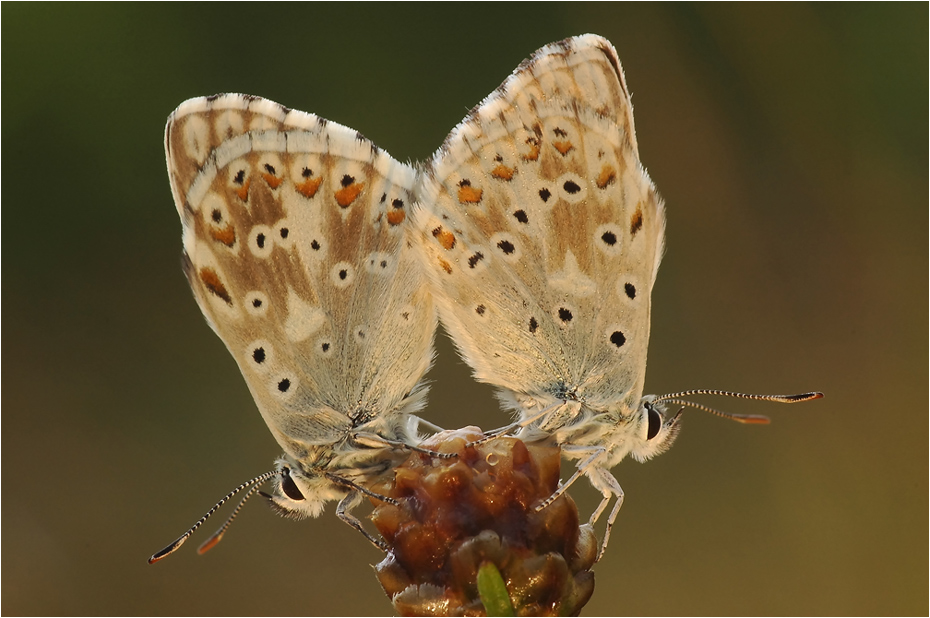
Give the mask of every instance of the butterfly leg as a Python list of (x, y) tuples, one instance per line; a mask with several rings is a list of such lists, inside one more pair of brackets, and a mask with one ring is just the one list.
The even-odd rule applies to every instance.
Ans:
[(616, 496), (617, 500), (608, 517), (604, 536), (598, 556), (598, 561), (602, 558), (606, 550), (609, 540), (612, 527), (617, 517), (624, 500), (624, 492), (615, 477), (606, 468), (594, 468), (589, 472), (588, 477), (592, 485), (603, 494), (603, 499), (590, 518), (589, 523), (594, 525), (608, 504), (611, 497)]
[(390, 547), (382, 540), (376, 538), (364, 529), (360, 521), (351, 512), (360, 502), (363, 497), (363, 493), (358, 491), (351, 491), (339, 502), (336, 508), (336, 515), (343, 521), (358, 531), (374, 545), (382, 551), (387, 552)]
[(351, 435), (355, 441), (365, 446), (376, 448), (388, 447), (408, 450), (426, 454), (432, 457), (446, 459), (455, 457), (455, 454), (436, 452), (398, 440), (389, 439), (374, 433), (364, 432), (357, 432)]
[(417, 417), (418, 429), (425, 429), (426, 431), (430, 431), (434, 433), (439, 433), (446, 430), (431, 422), (421, 418)]
[(467, 445), (469, 447), (482, 444), (494, 438), (508, 433), (516, 429), (522, 429), (528, 427), (548, 414), (555, 409), (567, 403), (564, 401), (558, 401), (533, 415), (519, 420), (506, 426), (498, 428), (485, 432), (485, 438), (472, 442)]
[(346, 478), (327, 472), (323, 474), (327, 479), (338, 485), (344, 487), (351, 492), (356, 492), (389, 504), (397, 505), (398, 501), (393, 498), (376, 493)]
[[(584, 447), (565, 445), (562, 448), (563, 454), (569, 454), (585, 458), (576, 465), (576, 471), (566, 482), (561, 484), (550, 496), (534, 509), (539, 512), (548, 506), (566, 492), (570, 486), (580, 478), (589, 472), (593, 465), (595, 466), (599, 458), (607, 452), (606, 448), (600, 446)], [(603, 507), (599, 506), (597, 511), (602, 511)]]

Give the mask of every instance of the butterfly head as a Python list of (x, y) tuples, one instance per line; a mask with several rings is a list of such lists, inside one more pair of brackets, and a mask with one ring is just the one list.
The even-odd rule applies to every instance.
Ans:
[(656, 400), (656, 395), (647, 395), (642, 398), (633, 420), (635, 429), (633, 443), (630, 453), (637, 461), (644, 462), (664, 452), (670, 448), (676, 439), (680, 429), (681, 409), (672, 414), (667, 406)]
[(272, 492), (262, 494), (269, 502), (274, 510), (284, 517), (295, 519), (314, 518), (321, 514), (327, 502), (341, 499), (347, 493), (346, 489), (338, 485), (322, 474), (304, 472), (301, 466), (286, 455), (277, 460), (278, 474), (275, 478)]

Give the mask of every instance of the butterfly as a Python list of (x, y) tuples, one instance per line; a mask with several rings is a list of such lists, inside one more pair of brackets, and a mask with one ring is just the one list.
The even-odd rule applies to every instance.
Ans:
[[(317, 517), (327, 501), (338, 500), (337, 515), (381, 547), (350, 512), (377, 479), (415, 448), (426, 392), (422, 379), (432, 362), (436, 315), (419, 257), (406, 242), (416, 176), (414, 169), (398, 162), (355, 131), (317, 116), (289, 109), (264, 99), (234, 93), (186, 101), (167, 119), (165, 146), (171, 189), (183, 229), (183, 269), (206, 320), (234, 356), (266, 424), (284, 452), (273, 470), (238, 487), (177, 541), (149, 559), (153, 563), (174, 551), (222, 504), (238, 492), (249, 489), (243, 502), (269, 480), (275, 487), (268, 499), (279, 512), (290, 517)], [(225, 525), (202, 549), (210, 547), (223, 535)]]
[(418, 242), (442, 322), (477, 379), (495, 386), (504, 405), (516, 413), (517, 422), (495, 433), (516, 430), (524, 440), (560, 444), (564, 456), (577, 462), (575, 474), (537, 508), (544, 508), (584, 475), (603, 496), (590, 521), (593, 525), (615, 496), (600, 551), (603, 555), (624, 494), (610, 470), (628, 455), (643, 462), (669, 449), (680, 430), (680, 412), (669, 407), (691, 405), (743, 422), (768, 422), (764, 416), (729, 415), (680, 399), (693, 394), (722, 394), (784, 402), (804, 401), (821, 395), (760, 396), (710, 391), (691, 391), (662, 396), (643, 396), (652, 292), (664, 247), (665, 207), (639, 157), (629, 91), (617, 53), (606, 38), (585, 34), (545, 46), (530, 57), (452, 131), (418, 177), (414, 214)]

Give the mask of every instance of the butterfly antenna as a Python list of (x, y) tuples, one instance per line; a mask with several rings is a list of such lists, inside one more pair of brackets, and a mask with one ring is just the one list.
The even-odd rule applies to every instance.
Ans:
[[(240, 485), (226, 495), (217, 503), (184, 534), (166, 547), (149, 558), (147, 563), (152, 564), (166, 557), (175, 551), (211, 516), (224, 504), (233, 497), (245, 489), (252, 488), (249, 494), (253, 494), (255, 489), (279, 473), (278, 470), (267, 472)], [(245, 501), (245, 499), (240, 502), (236, 510), (223, 528), (201, 547), (201, 554), (217, 543)], [(209, 547), (203, 548), (209, 543)]]
[(754, 400), (779, 402), (780, 403), (794, 403), (823, 398), (823, 393), (815, 392), (791, 395), (758, 395), (710, 389), (697, 389), (664, 395), (656, 398), (652, 403), (664, 402), (699, 409), (720, 417), (747, 424), (768, 424), (771, 419), (762, 415), (750, 415), (726, 413), (704, 405), (680, 399), (678, 398), (699, 395), (715, 395)]
[(207, 540), (198, 547), (197, 551), (200, 556), (211, 549), (219, 543), (225, 533), (239, 513), (245, 504), (259, 489), (261, 485), (257, 484), (251, 487), (222, 526)]

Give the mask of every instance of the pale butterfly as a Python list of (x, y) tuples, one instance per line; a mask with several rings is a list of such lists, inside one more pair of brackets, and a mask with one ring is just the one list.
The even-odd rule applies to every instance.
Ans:
[[(629, 92), (616, 51), (604, 37), (584, 35), (545, 46), (527, 60), (453, 130), (418, 178), (414, 218), (442, 322), (478, 380), (497, 386), (503, 404), (518, 413), (518, 422), (501, 430), (520, 429), (520, 438), (558, 443), (566, 457), (577, 461), (577, 472), (538, 508), (544, 508), (583, 474), (604, 497), (589, 521), (595, 523), (615, 496), (601, 548), (602, 556), (624, 495), (610, 469), (628, 455), (642, 462), (668, 449), (678, 433), (680, 412), (668, 413), (667, 404), (701, 406), (678, 399), (692, 394), (726, 394), (788, 403), (816, 398), (820, 393), (786, 396), (739, 395), (720, 391), (694, 391), (658, 397), (643, 393), (650, 320), (650, 297), (663, 250), (665, 219), (664, 205), (639, 159)], [(766, 417), (717, 413), (742, 422), (767, 422)]]
[[(266, 481), (273, 481), (272, 503), (284, 515), (317, 517), (327, 501), (340, 500), (336, 514), (381, 547), (350, 513), (370, 483), (393, 468), (417, 442), (418, 412), (425, 404), (426, 389), (421, 379), (432, 363), (436, 316), (418, 258), (406, 239), (416, 171), (396, 161), (353, 129), (256, 97), (228, 94), (188, 100), (169, 116), (164, 144), (173, 196), (183, 226), (183, 268), (204, 316), (235, 358), (264, 419), (284, 453), (273, 470), (242, 485), (224, 499), (183, 536), (150, 559), (151, 563), (171, 553), (228, 498), (246, 488), (246, 500)], [(223, 534), (225, 526), (204, 547), (212, 546)]]

